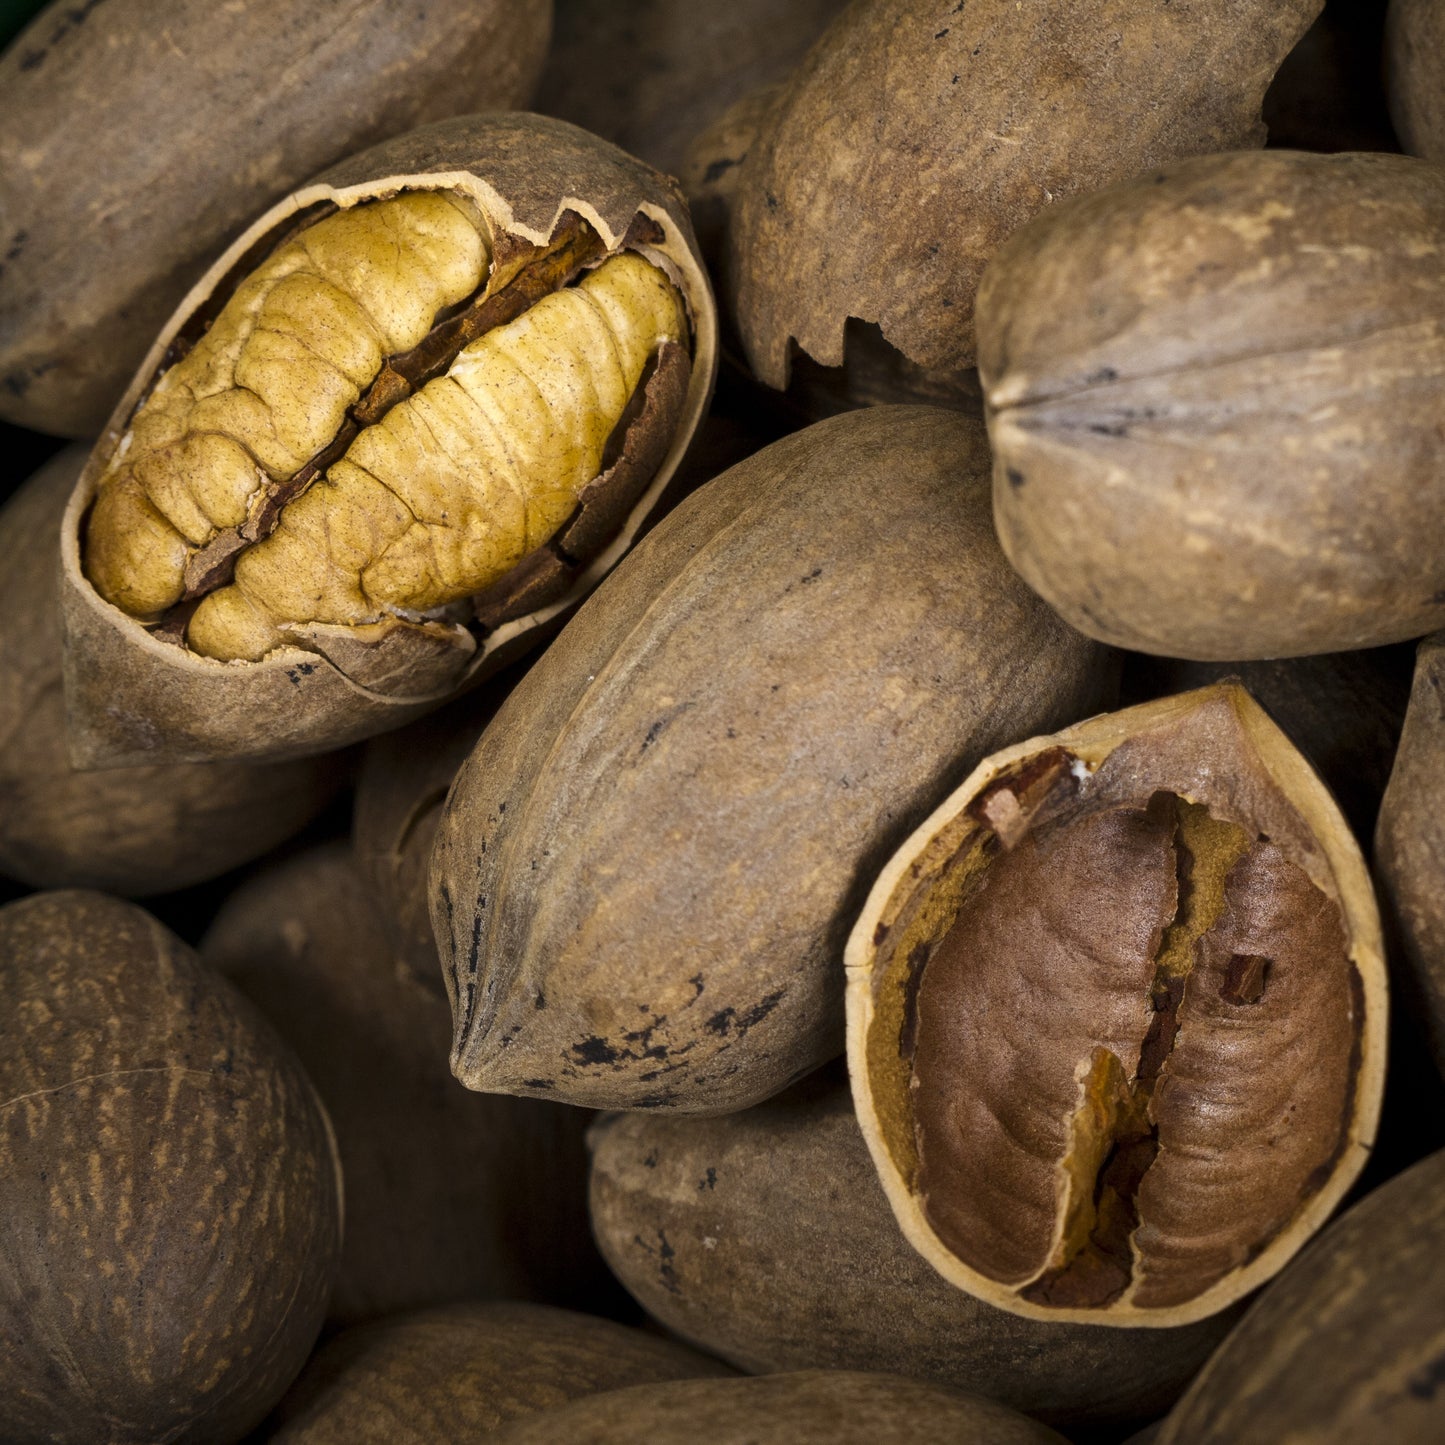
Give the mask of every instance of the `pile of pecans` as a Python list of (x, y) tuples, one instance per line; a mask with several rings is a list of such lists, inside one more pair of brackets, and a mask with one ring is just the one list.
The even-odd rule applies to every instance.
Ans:
[(435, 0), (427, 6), (54, 0), (0, 50), (0, 615), (0, 1261), (0, 1442), (128, 1442), (815, 1442), (1438, 1441), (1445, 1421), (1445, 170), (1445, 0), (735, 0)]

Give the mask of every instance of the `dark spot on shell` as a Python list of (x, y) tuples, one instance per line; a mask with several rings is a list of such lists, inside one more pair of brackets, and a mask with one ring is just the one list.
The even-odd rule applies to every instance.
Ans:
[(1118, 372), (1114, 367), (1104, 366), (1089, 375), (1086, 379), (1088, 384), (1095, 384), (1112, 382), (1118, 380)]
[(713, 1167), (707, 1167), (704, 1178), (699, 1181), (697, 1186), (699, 1191), (712, 1190), (715, 1188), (716, 1180), (716, 1169)]
[(552, 1079), (526, 1079), (522, 1081), (524, 1087), (542, 1090), (549, 1090), (554, 1087)]
[(750, 1008), (741, 1013), (730, 1006), (715, 1013), (706, 1020), (705, 1028), (722, 1038), (735, 1031), (740, 1038), (772, 1012), (784, 995), (785, 990), (779, 989), (768, 995)]
[(1433, 1400), (1445, 1381), (1445, 1354), (1437, 1356), (1410, 1376), (1406, 1386), (1411, 1397), (1427, 1401)]
[(572, 1052), (580, 1063), (587, 1065), (614, 1065), (621, 1057), (618, 1052), (603, 1039), (594, 1035), (585, 1040), (581, 1044), (573, 1046)]
[(732, 167), (736, 166), (739, 162), (732, 158), (721, 158), (710, 163), (705, 170), (704, 177), (705, 183), (711, 183), (715, 182)]
[(1008, 467), (1005, 474), (1008, 482), (1015, 489), (1021, 488), (1024, 484), (1026, 479), (1023, 473), (1014, 467)]

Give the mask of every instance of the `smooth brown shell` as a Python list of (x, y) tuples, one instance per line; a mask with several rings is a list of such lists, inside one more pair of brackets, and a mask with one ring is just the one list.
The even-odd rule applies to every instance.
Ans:
[(242, 886), (224, 904), (200, 945), (202, 960), (240, 988), (294, 1048), (330, 1112), (347, 1187), (347, 1227), (327, 1320), (345, 1323), (456, 1300), (507, 1297), (580, 1304), (607, 1277), (586, 1233), (583, 1131), (591, 1116), (565, 1106), (470, 1093), (451, 1078), (447, 1063), (450, 1016), (434, 959), (431, 978), (420, 977), (394, 955), (368, 889), (341, 842), (277, 863)]
[(391, 135), (455, 114), (525, 104), (544, 59), (551, 23), (551, 0), (441, 0), (418, 8), (324, 0), (298, 7), (287, 0), (253, 0), (229, 7), (202, 0), (107, 0), (106, 5), (52, 6), (0, 55), (0, 252), (6, 253), (0, 316), (0, 416), (28, 427), (81, 438), (98, 434), (159, 327), (240, 225), (317, 171)]
[(995, 509), (1001, 543), (1019, 572), (1075, 627), (1122, 647), (1206, 661), (1281, 657), (1381, 645), (1419, 636), (1445, 622), (1445, 564), (1437, 540), (1445, 526), (1445, 437), (1438, 428), (1445, 386), (1445, 170), (1405, 156), (1276, 152), (1198, 158), (1057, 208), (1010, 239), (992, 263), (979, 295), (980, 366), (995, 457)]
[(839, 1051), (843, 940), (871, 861), (890, 848), (976, 757), (1048, 717), (1063, 720), (1094, 708), (1114, 679), (1105, 655), (1059, 624), (1003, 564), (988, 520), (985, 443), (980, 424), (939, 409), (882, 407), (838, 417), (777, 442), (700, 489), (660, 524), (513, 691), (457, 777), (438, 832), (431, 871), (432, 917), (455, 1014), (454, 1070), (468, 1085), (595, 1106), (722, 1112), (762, 1100)]
[[(714, 308), (683, 203), (669, 179), (570, 125), (539, 116), (495, 114), (442, 122), (390, 140), (344, 162), (274, 206), (235, 241), (195, 287), (168, 322), (93, 452), (67, 512), (62, 543), (62, 604), (67, 643), (65, 685), (73, 756), (83, 766), (230, 758), (280, 759), (324, 751), (405, 723), (495, 671), (532, 646), (617, 563), (670, 478), (707, 406), (716, 364)], [(666, 457), (612, 541), (575, 577), (565, 594), (487, 633), (459, 675), (439, 686), (420, 663), (367, 685), (347, 674), (357, 667), (344, 640), (333, 645), (336, 662), (317, 651), (282, 646), (257, 663), (218, 663), (161, 640), (97, 595), (80, 568), (79, 534), (97, 484), (174, 337), (253, 251), (285, 233), (297, 215), (324, 201), (348, 205), (410, 187), (446, 187), (467, 193), (506, 234), (540, 246), (569, 209), (587, 219), (610, 249), (619, 248), (638, 215), (662, 228), (662, 241), (636, 247), (680, 285), (694, 331), (691, 375), (678, 427)]]
[(1445, 1357), (1445, 1323), (1439, 1303), (1445, 1294), (1445, 1153), (1436, 1153), (1367, 1196), (1333, 1225), (1271, 1284), (1164, 1422), (1156, 1445), (1274, 1445), (1281, 1441), (1309, 1441), (1313, 1445), (1347, 1445), (1366, 1440), (1402, 1445), (1433, 1445), (1441, 1436), (1442, 1361)]
[(740, 1380), (693, 1380), (632, 1387), (592, 1396), (500, 1429), (495, 1439), (515, 1445), (551, 1445), (560, 1441), (586, 1441), (590, 1445), (632, 1445), (642, 1439), (653, 1445), (695, 1445), (701, 1426), (713, 1439), (760, 1445), (831, 1445), (852, 1442), (863, 1445), (892, 1440), (957, 1440), (973, 1445), (1063, 1445), (1063, 1437), (995, 1402), (946, 1387), (883, 1374), (833, 1371), (811, 1371)]
[[(1386, 982), (1379, 919), (1364, 862), (1331, 797), (1289, 741), (1238, 685), (1228, 683), (1099, 717), (995, 753), (933, 814), (883, 868), (848, 941), (848, 1056), (859, 1120), (899, 1225), (915, 1248), (954, 1285), (1030, 1318), (1114, 1325), (1168, 1326), (1203, 1319), (1271, 1277), (1330, 1216), (1368, 1159), (1379, 1115), (1385, 1066)], [(1114, 1027), (1138, 1049), (1141, 1078), (1149, 1045), (1136, 1037), (1150, 1017), (1172, 1021), (1153, 1121), (1160, 1171), (1143, 1175), (1122, 1288), (1092, 1300), (1051, 1285), (1083, 1124), (1049, 1114), (1060, 1078), (1070, 1103), (1080, 1093)], [(1202, 986), (1166, 1006), (1146, 980), (1141, 1002), (1122, 961), (1137, 923), (1128, 901), (1148, 876), (1142, 868), (1098, 876), (1118, 858), (1098, 851), (1079, 861), (1082, 828), (1117, 827), (1134, 815), (1095, 804), (1163, 793), (1207, 808), (1211, 821), (1234, 828), (1251, 846), (1229, 876), (1215, 945), (1212, 924), (1191, 957)], [(961, 1027), (943, 1031), (924, 1014), (947, 1000), (928, 993), (931, 968), (956, 969), (956, 919), (987, 918), (994, 940), (1023, 939), (1017, 970), (973, 1009), (951, 996)], [(974, 902), (990, 896), (979, 881), (1003, 875), (1060, 819), (1050, 837), (1075, 839), (1055, 855), (1058, 881), (1030, 912), (1011, 899), (1006, 923)], [(930, 1161), (917, 1121), (928, 1118), (936, 1140), (951, 1136), (953, 1115), (966, 1152), (976, 1139), (1008, 1141), (986, 1159), (974, 1151), (975, 1181), (993, 1191), (974, 1233), (959, 1245), (960, 1186)], [(967, 1096), (933, 1097), (919, 1068), (925, 1028), (933, 1028), (934, 1052), (975, 1031), (990, 1040), (989, 1072)], [(1244, 947), (1233, 961), (1262, 969), (1253, 998), (1233, 997), (1230, 971), (1214, 997), (1215, 953)], [(1049, 995), (1051, 948), (1075, 961), (1076, 985)], [(1238, 1239), (1217, 1227), (1238, 1217), (1262, 1220)], [(1282, 859), (1304, 885), (1272, 892), (1281, 864)], [(1096, 1202), (1105, 1188), (1107, 1157), (1093, 1161)], [(1291, 954), (1291, 927), (1319, 951)], [(1202, 852), (1187, 865), (1195, 878), (1214, 866)], [(1059, 908), (1067, 913), (1053, 936), (1040, 935)], [(1259, 1015), (1230, 1012), (1264, 995)], [(1156, 932), (1149, 967), (1165, 956)]]
[(1445, 866), (1445, 705), (1445, 634), (1436, 634), (1420, 643), (1406, 720), (1374, 834), (1374, 861), (1383, 901), (1392, 917), (1417, 1014), (1424, 1026), (1437, 1066), (1445, 1073)]
[(1101, 1330), (1085, 1325), (1028, 1320), (993, 1307), (946, 1283), (900, 1234), (855, 1119), (842, 1071), (828, 1070), (755, 1109), (710, 1120), (617, 1114), (592, 1129), (591, 1210), (595, 1235), (612, 1269), (650, 1314), (672, 1331), (751, 1373), (801, 1369), (884, 1370), (978, 1392), (1061, 1429), (1118, 1427), (1166, 1410), (1236, 1319), (1234, 1312), (1176, 1330)]
[(1390, 0), (1386, 18), (1384, 60), (1389, 108), (1396, 132), (1406, 152), (1438, 161), (1445, 160), (1445, 65), (1445, 9), (1435, 0)]
[(180, 764), (102, 772), (79, 772), (67, 758), (62, 688), (62, 645), (55, 557), (62, 515), (86, 458), (85, 448), (71, 447), (50, 460), (0, 511), (0, 798), (0, 871), (39, 887), (93, 887), (133, 897), (168, 891), (205, 881), (266, 852), (302, 827), (332, 798), (348, 772), (346, 761), (335, 756), (274, 764)]
[(954, 371), (974, 364), (974, 295), (988, 258), (1011, 231), (1065, 197), (1094, 190), (1175, 158), (1265, 142), (1260, 102), (1280, 62), (1322, 7), (1322, 0), (1235, 0), (1207, 5), (1161, 7), (1157, 0), (1110, 0), (1087, 6), (1007, 0), (887, 0), (853, 6), (837, 19), (797, 69), (775, 111), (771, 132), (750, 151), (737, 194), (729, 257), (740, 329), (755, 373), (771, 387), (787, 385), (790, 340), (825, 367), (843, 364), (846, 319), (879, 324), (884, 339), (925, 369)]
[(0, 1387), (7, 1441), (235, 1442), (262, 1417), (302, 1365), (319, 1329), (340, 1246), (340, 1178), (328, 1122), (299, 1063), (251, 1006), (142, 909), (98, 894), (62, 892), (31, 896), (0, 909), (0, 1008), (6, 1046), (0, 1050), (0, 1282)]
[(267, 1439), (278, 1445), (465, 1445), (515, 1419), (557, 1407), (576, 1397), (651, 1381), (696, 1378), (730, 1373), (726, 1367), (680, 1344), (611, 1321), (544, 1306), (500, 1303), (455, 1305), (398, 1317), (342, 1332), (318, 1352), (274, 1414)]

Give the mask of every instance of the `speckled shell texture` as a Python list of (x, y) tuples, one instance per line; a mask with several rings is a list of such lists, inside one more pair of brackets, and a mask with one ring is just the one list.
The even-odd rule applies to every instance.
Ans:
[(1420, 644), (1408, 712), (1375, 832), (1375, 868), (1385, 906), (1392, 915), (1412, 997), (1418, 1001), (1417, 1013), (1425, 1027), (1436, 1063), (1445, 1073), (1445, 863), (1445, 707), (1445, 634), (1435, 634)]
[(1445, 160), (1445, 6), (1438, 0), (1390, 0), (1386, 23), (1384, 63), (1390, 114), (1403, 148), (1409, 153), (1438, 161)]
[(314, 0), (305, 6), (274, 0), (219, 5), (203, 0), (97, 0), (48, 10), (0, 56), (0, 248), (6, 259), (0, 295), (0, 417), (37, 429), (80, 438), (98, 433), (161, 324), (240, 225), (315, 172), (383, 138), (450, 115), (524, 104), (547, 51), (551, 0), (447, 0), (399, 8), (373, 0)]
[(740, 330), (756, 375), (773, 387), (787, 384), (790, 339), (826, 367), (843, 364), (846, 318), (879, 323), (885, 339), (922, 367), (952, 371), (974, 364), (973, 296), (989, 256), (1012, 230), (1063, 198), (1099, 188), (1177, 157), (1264, 143), (1261, 100), (1279, 63), (1322, 7), (1322, 0), (1233, 0), (1166, 6), (1155, 0), (1102, 0), (1085, 6), (1065, 0), (968, 0), (884, 0), (847, 9), (805, 58), (775, 109), (771, 129), (749, 153), (738, 187), (729, 261)]
[(1365, 1197), (1269, 1286), (1164, 1423), (1157, 1445), (1273, 1445), (1282, 1441), (1309, 1441), (1313, 1445), (1347, 1445), (1366, 1440), (1402, 1445), (1432, 1445), (1441, 1438), (1441, 1359), (1445, 1357), (1445, 1322), (1440, 1303), (1445, 1294), (1445, 1153), (1436, 1153)]
[(995, 462), (995, 509), (1001, 542), (1014, 565), (1075, 627), (1120, 646), (1198, 660), (1245, 660), (1354, 649), (1416, 638), (1445, 622), (1445, 437), (1439, 426), (1445, 389), (1445, 170), (1411, 157), (1274, 151), (1199, 158), (1059, 207), (1013, 236), (993, 261), (979, 294), (979, 360)]
[(49, 461), (0, 511), (0, 706), (0, 871), (39, 887), (95, 887), (130, 896), (170, 891), (214, 877), (269, 850), (304, 825), (335, 793), (346, 771), (337, 757), (273, 764), (178, 765), (82, 773), (67, 758), (62, 688), (62, 645), (55, 560), (61, 519), (87, 452), (72, 446)]
[(340, 1245), (340, 1180), (327, 1121), (298, 1062), (250, 1006), (141, 909), (98, 894), (66, 892), (31, 896), (0, 910), (0, 1099), (0, 1387), (7, 1442), (233, 1442), (256, 1424), (300, 1368), (319, 1329)]
[(720, 1112), (761, 1101), (841, 1049), (842, 945), (872, 859), (887, 851), (994, 741), (1023, 735), (1043, 717), (1075, 717), (1097, 707), (1111, 668), (1018, 583), (998, 552), (988, 515), (985, 441), (980, 423), (932, 408), (884, 407), (843, 415), (777, 442), (703, 487), (660, 524), (513, 691), (457, 777), (438, 832), (431, 873), (433, 922), (456, 1017), (453, 1068), (469, 1086), (598, 1106)]
[(460, 1445), (490, 1435), (508, 1421), (552, 1409), (580, 1396), (654, 1381), (698, 1378), (730, 1373), (725, 1366), (675, 1342), (604, 1319), (536, 1305), (497, 1303), (459, 1305), (401, 1316), (341, 1333), (320, 1350), (277, 1410), (267, 1439), (281, 1445)]
[(620, 1114), (597, 1124), (592, 1133), (591, 1206), (594, 1230), (610, 1266), (649, 1313), (674, 1332), (750, 1372), (809, 1369), (884, 1370), (976, 1391), (1062, 1429), (1127, 1425), (1165, 1410), (1237, 1318), (1237, 1311), (1172, 1331), (1116, 1331), (1026, 1319), (994, 1308), (947, 1283), (902, 1239), (856, 1123), (846, 1083), (824, 1076), (807, 1080), (786, 1095), (745, 1112), (706, 1120)]
[[(277, 204), (246, 231), (200, 281), (168, 323), (98, 443), (71, 501), (62, 538), (62, 603), (67, 643), (66, 694), (73, 757), (84, 767), (159, 761), (294, 757), (331, 749), (407, 722), (529, 649), (617, 563), (673, 473), (707, 406), (716, 366), (715, 313), (683, 202), (671, 180), (565, 122), (525, 114), (462, 117), (411, 132), (346, 161)], [(77, 537), (95, 487), (173, 337), (258, 242), (285, 232), (297, 213), (318, 202), (352, 204), (408, 187), (452, 187), (471, 195), (501, 230), (535, 244), (544, 243), (568, 208), (587, 218), (610, 248), (618, 247), (639, 212), (662, 228), (664, 240), (638, 249), (673, 275), (686, 301), (694, 333), (691, 380), (672, 447), (618, 534), (580, 573), (565, 596), (486, 634), (456, 685), (445, 690), (367, 687), (318, 653), (287, 646), (252, 664), (218, 663), (157, 639), (124, 613), (101, 600), (82, 573)]]
[(590, 1397), (503, 1428), (494, 1438), (517, 1445), (552, 1445), (560, 1440), (585, 1441), (590, 1445), (631, 1445), (643, 1439), (653, 1445), (693, 1445), (702, 1430), (715, 1439), (761, 1445), (869, 1445), (882, 1440), (957, 1440), (973, 1445), (1062, 1445), (1062, 1436), (994, 1402), (948, 1388), (893, 1376), (852, 1372), (813, 1371), (742, 1380), (688, 1381), (638, 1386)]

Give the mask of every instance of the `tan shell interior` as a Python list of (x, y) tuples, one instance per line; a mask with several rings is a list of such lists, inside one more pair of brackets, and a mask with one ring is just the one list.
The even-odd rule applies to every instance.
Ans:
[[(910, 1240), (950, 1281), (1000, 1306), (1031, 1317), (1135, 1325), (1180, 1323), (1213, 1313), (1273, 1272), (1326, 1217), (1362, 1166), (1377, 1116), (1383, 1077), (1384, 979), (1378, 920), (1364, 864), (1327, 792), (1278, 729), (1236, 683), (1091, 720), (1052, 738), (1035, 739), (990, 758), (914, 835), (881, 875), (849, 942), (849, 1056), (860, 1120), (896, 1215)], [(1190, 1301), (1152, 1309), (1132, 1304), (1132, 1289), (1103, 1308), (1025, 1300), (1017, 1286), (970, 1269), (941, 1239), (922, 1196), (912, 1057), (918, 988), (923, 971), (965, 906), (979, 891), (992, 859), (1035, 830), (1085, 812), (1101, 765), (1127, 742), (1112, 771), (1126, 773), (1128, 789), (1147, 798), (1160, 789), (1208, 807), (1210, 818), (1238, 823), (1281, 842), (1312, 885), (1336, 903), (1346, 931), (1354, 1014), (1351, 1078), (1336, 1150), (1288, 1223), (1270, 1238), (1253, 1244), (1243, 1265)], [(1079, 1183), (1067, 1176), (1079, 1158), (1059, 1162), (1059, 1231), (1064, 1230), (1065, 1201)], [(1256, 761), (1229, 771), (1220, 760), (1241, 747)]]

